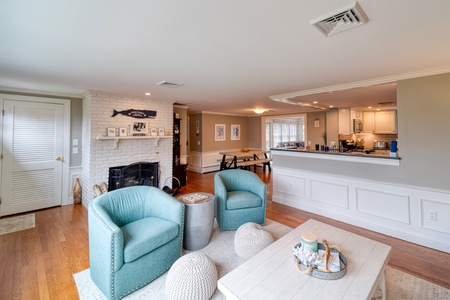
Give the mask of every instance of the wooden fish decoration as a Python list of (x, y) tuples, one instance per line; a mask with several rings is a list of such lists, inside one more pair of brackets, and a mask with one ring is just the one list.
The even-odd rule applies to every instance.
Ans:
[(114, 108), (111, 117), (115, 117), (116, 115), (121, 114), (125, 116), (142, 119), (143, 118), (150, 118), (154, 119), (156, 116), (156, 111), (150, 110), (138, 110), (132, 109), (120, 111), (116, 111)]

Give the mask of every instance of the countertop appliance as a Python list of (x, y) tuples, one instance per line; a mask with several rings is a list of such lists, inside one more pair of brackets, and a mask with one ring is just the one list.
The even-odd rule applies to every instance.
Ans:
[(363, 129), (363, 123), (361, 119), (353, 119), (353, 132), (356, 133), (361, 133)]
[(384, 150), (389, 149), (388, 142), (382, 141), (374, 141), (374, 149), (379, 150)]

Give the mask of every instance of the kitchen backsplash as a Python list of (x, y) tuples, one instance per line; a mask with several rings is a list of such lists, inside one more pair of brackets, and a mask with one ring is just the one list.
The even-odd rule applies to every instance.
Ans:
[(397, 140), (398, 136), (397, 134), (378, 134), (380, 135), (369, 133), (364, 133), (358, 134), (360, 133), (356, 134), (348, 134), (350, 135), (339, 134), (339, 140), (355, 140), (353, 141), (364, 139), (364, 148), (372, 148), (374, 145), (374, 141), (383, 142), (387, 142), (388, 146), (392, 140)]

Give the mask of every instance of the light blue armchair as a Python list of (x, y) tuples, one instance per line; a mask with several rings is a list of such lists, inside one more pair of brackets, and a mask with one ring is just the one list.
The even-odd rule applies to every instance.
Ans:
[(253, 222), (261, 225), (265, 225), (266, 209), (267, 185), (254, 173), (249, 171), (236, 169), (220, 171), (214, 175), (214, 186), (216, 210), (216, 216), (218, 224), (220, 230), (231, 230), (236, 229), (241, 225), (248, 222)]
[(88, 212), (89, 234), (90, 268), (91, 278), (108, 299), (119, 299), (149, 283), (167, 271), (182, 254), (182, 247), (184, 223), (184, 205), (166, 193), (155, 187), (137, 186), (115, 190), (102, 195), (91, 201)]

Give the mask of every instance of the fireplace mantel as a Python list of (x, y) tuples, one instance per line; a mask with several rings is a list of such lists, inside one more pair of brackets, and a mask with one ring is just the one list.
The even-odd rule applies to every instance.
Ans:
[(125, 140), (130, 139), (153, 139), (154, 141), (154, 146), (158, 146), (159, 144), (160, 139), (164, 139), (164, 138), (168, 139), (172, 139), (174, 137), (170, 136), (121, 136), (115, 136), (111, 137), (98, 135), (96, 138), (98, 140), (114, 140), (114, 144), (113, 149), (118, 149), (118, 144), (121, 139)]

